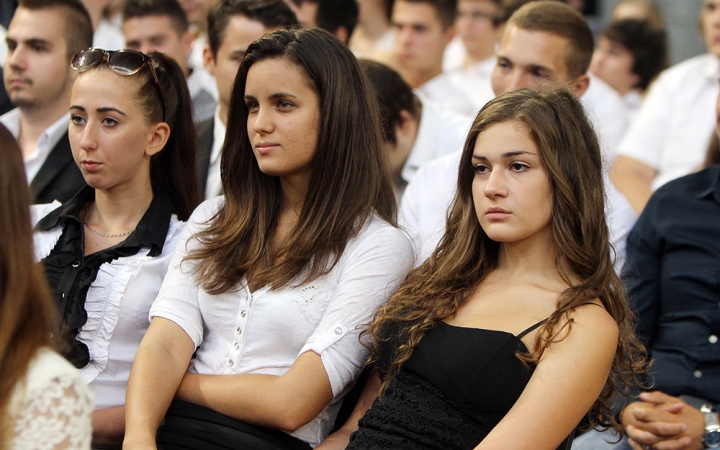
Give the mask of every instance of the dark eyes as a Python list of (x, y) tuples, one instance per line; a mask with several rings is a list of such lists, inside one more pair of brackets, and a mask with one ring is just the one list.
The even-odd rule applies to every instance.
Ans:
[[(513, 172), (523, 172), (529, 169), (531, 167), (525, 163), (519, 162), (514, 162), (509, 165), (509, 169)], [(491, 172), (491, 168), (484, 164), (477, 164), (473, 166), (474, 172), (479, 175), (486, 174)]]

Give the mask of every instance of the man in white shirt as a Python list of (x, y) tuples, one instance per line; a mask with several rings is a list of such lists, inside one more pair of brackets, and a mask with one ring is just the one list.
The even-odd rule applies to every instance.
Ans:
[(415, 93), (394, 70), (378, 62), (360, 59), (359, 65), (372, 84), (379, 102), (385, 145), (385, 154), (394, 178), (396, 193), (400, 196), (420, 166), (429, 161), (444, 155), (461, 150), (471, 126), (472, 120), (468, 117), (442, 110), (433, 102)]
[[(564, 85), (577, 97), (583, 96), (588, 90), (590, 79), (586, 73), (594, 48), (592, 33), (584, 18), (569, 6), (559, 2), (531, 2), (521, 8), (512, 16), (505, 29), (497, 55), (498, 61), (492, 75), (492, 86), (497, 95), (518, 89), (540, 87), (544, 85)], [(460, 152), (456, 152), (431, 162), (421, 167), (406, 190), (402, 201), (400, 222), (415, 234), (419, 264), (431, 254), (444, 232), (446, 214), (455, 193)], [(619, 271), (624, 261), (625, 238), (638, 218), (627, 202), (606, 178), (606, 211), (611, 241), (615, 249), (615, 265)]]
[(223, 194), (220, 176), (220, 164), (222, 148), (224, 142), (229, 106), (233, 84), (241, 61), (251, 43), (269, 32), (297, 24), (296, 16), (283, 0), (222, 0), (209, 11), (208, 45), (204, 50), (204, 63), (208, 72), (215, 77), (219, 98), (218, 105), (212, 118), (196, 124), (198, 139), (198, 162), (199, 182), (202, 198), (206, 199)]
[(473, 117), (478, 112), (470, 100), (452, 83), (447, 75), (443, 73), (442, 66), (445, 49), (455, 35), (454, 21), (456, 12), (456, 0), (397, 0), (392, 8), (391, 22), (396, 31), (395, 47), (387, 64), (396, 69), (410, 86), (419, 90), (428, 98), (440, 104), (442, 108)]
[(23, 153), (27, 177), (36, 203), (64, 202), (68, 200), (86, 184), (73, 159), (67, 135), (71, 88), (76, 74), (70, 67), (70, 61), (76, 52), (92, 45), (93, 32), (90, 17), (79, 0), (25, 0), (20, 3), (10, 24), (6, 39), (8, 50), (3, 73), (4, 86), (15, 108), (1, 117), (0, 122), (14, 134)]
[(457, 36), (446, 49), (444, 56), (443, 66), (453, 83), (467, 95), (477, 110), (495, 96), (491, 86), (490, 77), (495, 64), (495, 52), (501, 27), (496, 26), (493, 20), (493, 16), (499, 8), (500, 0), (458, 0), (455, 24)]
[(720, 0), (705, 0), (701, 15), (703, 35), (709, 53), (689, 59), (664, 71), (650, 89), (637, 116), (617, 149), (619, 155), (611, 173), (614, 182), (622, 193), (626, 196), (637, 212), (641, 212), (654, 190), (667, 182), (696, 170), (703, 163), (715, 125), (714, 114), (715, 100), (718, 94), (718, 79), (720, 72)]
[(165, 53), (176, 61), (182, 70), (188, 82), (188, 87), (193, 103), (193, 117), (196, 122), (211, 117), (216, 106), (217, 102), (211, 77), (201, 72), (191, 70), (188, 63), (193, 37), (188, 30), (189, 24), (184, 11), (176, 0), (129, 0), (123, 10), (123, 31), (125, 35), (127, 48), (147, 53), (153, 50)]

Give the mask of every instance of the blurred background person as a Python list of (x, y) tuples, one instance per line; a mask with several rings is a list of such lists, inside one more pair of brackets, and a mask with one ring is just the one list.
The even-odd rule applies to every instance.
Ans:
[(334, 35), (347, 46), (358, 21), (359, 11), (356, 0), (291, 0), (298, 20), (305, 28), (318, 27), (327, 31)]
[(500, 6), (500, 0), (458, 0), (455, 26), (457, 35), (445, 50), (443, 65), (443, 70), (448, 73), (451, 81), (469, 97), (477, 110), (494, 97), (490, 80), (491, 74), (496, 62), (495, 53), (500, 35), (498, 31), (501, 27), (496, 26), (493, 19)]
[(174, 59), (181, 69), (185, 76), (192, 101), (193, 119), (197, 122), (208, 119), (213, 115), (217, 102), (217, 93), (214, 81), (211, 77), (202, 75), (206, 70), (196, 71), (190, 67), (188, 61), (194, 36), (189, 31), (189, 23), (184, 11), (177, 0), (128, 0), (123, 10), (123, 31), (125, 36), (127, 48), (141, 52), (146, 54), (153, 50), (161, 52)]
[(386, 52), (391, 50), (394, 44), (394, 31), (391, 25), (390, 18), (394, 0), (357, 0), (359, 10), (358, 15), (358, 22), (356, 27), (349, 42), (350, 49), (359, 57), (372, 58), (377, 52)]
[(637, 212), (641, 212), (653, 191), (667, 182), (696, 170), (703, 163), (715, 124), (714, 111), (716, 98), (718, 94), (718, 77), (720, 73), (720, 0), (704, 0), (700, 16), (707, 53), (691, 58), (665, 70), (651, 86), (635, 119), (619, 144), (617, 159), (611, 172), (612, 180), (620, 191), (630, 202)]
[(93, 33), (90, 16), (79, 0), (22, 0), (10, 24), (6, 41), (8, 52), (4, 67), (3, 80), (10, 99), (16, 108), (1, 116), (0, 121), (16, 138), (23, 154), (27, 179), (32, 190), (34, 203), (66, 202), (86, 183), (73, 160), (67, 133), (69, 120), (70, 92), (76, 74), (70, 67), (70, 62), (75, 52), (92, 45)]
[(611, 16), (611, 21), (617, 21), (627, 19), (645, 20), (649, 22), (651, 26), (657, 29), (664, 29), (664, 21), (661, 13), (657, 6), (650, 0), (623, 0), (614, 7)]
[(385, 155), (392, 175), (397, 196), (401, 197), (405, 188), (421, 165), (440, 156), (461, 150), (472, 122), (469, 117), (443, 110), (431, 100), (421, 100), (396, 72), (379, 62), (361, 59), (359, 63), (361, 68), (370, 81), (377, 95), (385, 144)]
[(629, 113), (628, 120), (632, 121), (641, 106), (643, 96), (650, 84), (667, 65), (667, 54), (666, 39), (664, 31), (653, 26), (647, 20), (629, 19), (623, 19), (612, 23), (602, 31), (598, 38), (589, 71), (604, 81), (619, 93), (623, 98)]

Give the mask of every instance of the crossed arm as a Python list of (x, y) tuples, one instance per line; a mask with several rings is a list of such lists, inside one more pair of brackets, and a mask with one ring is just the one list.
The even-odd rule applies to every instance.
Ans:
[(310, 351), (299, 356), (287, 373), (281, 376), (250, 374), (224, 375), (200, 375), (186, 372), (194, 350), (194, 343), (181, 327), (166, 319), (155, 317), (152, 322), (138, 350), (128, 385), (126, 404), (126, 430), (124, 449), (155, 449), (155, 436), (162, 419), (174, 397), (202, 405), (235, 418), (259, 425), (287, 430), (293, 430), (313, 419), (332, 400), (332, 390), (320, 356)]

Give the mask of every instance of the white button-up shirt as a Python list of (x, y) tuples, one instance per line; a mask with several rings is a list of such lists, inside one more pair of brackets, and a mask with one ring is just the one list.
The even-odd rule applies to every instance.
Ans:
[(652, 84), (637, 116), (619, 145), (618, 153), (635, 159), (659, 171), (652, 184), (653, 190), (669, 181), (694, 171), (704, 162), (710, 139), (716, 126), (716, 102), (719, 88), (720, 60), (714, 54), (705, 54), (690, 59), (674, 66), (661, 73), (660, 77)]
[(288, 285), (271, 290), (266, 286), (251, 293), (244, 279), (237, 291), (212, 296), (199, 286), (194, 270), (197, 263), (183, 260), (199, 244), (193, 237), (222, 206), (225, 197), (216, 197), (201, 204), (193, 214), (181, 239), (158, 297), (150, 312), (150, 317), (162, 317), (177, 323), (199, 348), (189, 371), (215, 375), (245, 373), (267, 374), (280, 376), (286, 373), (300, 354), (311, 351), (320, 355), (331, 385), (334, 399), (314, 420), (290, 433), (314, 447), (329, 433), (339, 406), (340, 396), (363, 368), (369, 351), (360, 344), (358, 336), (363, 327), (371, 323), (375, 310), (384, 303), (412, 266), (413, 258), (412, 247), (406, 235), (377, 217), (370, 220), (348, 244), (338, 262), (329, 273), (303, 285)]

